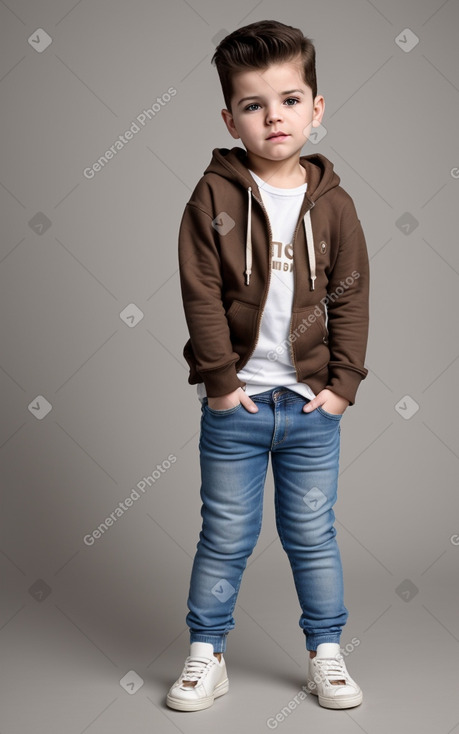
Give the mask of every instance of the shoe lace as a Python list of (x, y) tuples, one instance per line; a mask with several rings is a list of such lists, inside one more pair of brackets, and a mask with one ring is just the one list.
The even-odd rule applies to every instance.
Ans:
[(324, 680), (332, 681), (333, 680), (346, 680), (348, 677), (347, 671), (343, 659), (340, 654), (337, 658), (315, 658), (316, 666), (318, 670), (318, 675)]
[(201, 658), (189, 657), (186, 659), (184, 673), (182, 676), (182, 681), (197, 681), (201, 679), (204, 674), (208, 671), (213, 663), (213, 661), (206, 658)]

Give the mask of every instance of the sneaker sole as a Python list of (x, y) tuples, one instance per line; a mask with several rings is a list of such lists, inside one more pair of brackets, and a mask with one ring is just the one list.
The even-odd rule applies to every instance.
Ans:
[(327, 698), (320, 696), (316, 688), (316, 684), (308, 680), (306, 686), (310, 693), (318, 697), (319, 704), (323, 707), (331, 709), (342, 709), (351, 708), (360, 705), (363, 700), (363, 694), (361, 692), (352, 696), (344, 697), (340, 697), (339, 699), (331, 698)]
[(215, 698), (223, 695), (229, 691), (229, 681), (228, 678), (216, 686), (213, 695), (204, 698), (192, 700), (185, 700), (171, 696), (170, 694), (167, 695), (166, 702), (170, 708), (181, 711), (199, 711), (210, 707), (213, 705)]

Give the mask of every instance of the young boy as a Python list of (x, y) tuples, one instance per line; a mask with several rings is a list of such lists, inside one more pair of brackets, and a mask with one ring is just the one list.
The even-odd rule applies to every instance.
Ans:
[(189, 383), (197, 384), (201, 407), (200, 463), (201, 471), (202, 528), (192, 571), (187, 616), (191, 646), (183, 671), (166, 696), (168, 707), (191, 712), (212, 706), (215, 698), (229, 691), (224, 655), (243, 572), (257, 541), (261, 526), (264, 484), (270, 454), (274, 478), (276, 521), (280, 540), (290, 562), (302, 612), (300, 621), (309, 654), (307, 687), (323, 707), (344, 709), (361, 704), (362, 691), (347, 671), (338, 643), (349, 613), (343, 602), (343, 577), (332, 508), (336, 502), (341, 418), (367, 372), (364, 366), (368, 327), (368, 259), (363, 232), (352, 199), (341, 187), (331, 162), (321, 154), (300, 155), (312, 129), (320, 124), (324, 111), (324, 97), (317, 95), (314, 45), (298, 29), (271, 20), (240, 28), (221, 41), (214, 55), (226, 104), (221, 114), (230, 134), (246, 148), (214, 149), (212, 160), (188, 202), (180, 225), (179, 256), (183, 302), (190, 337), (183, 351), (190, 368)]

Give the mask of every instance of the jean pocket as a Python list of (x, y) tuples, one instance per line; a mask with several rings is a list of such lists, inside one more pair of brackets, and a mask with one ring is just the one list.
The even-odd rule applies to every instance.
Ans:
[(242, 407), (241, 403), (228, 409), (218, 410), (209, 407), (207, 401), (204, 406), (207, 411), (211, 414), (217, 416), (222, 417), (233, 414), (237, 411)]
[(323, 408), (322, 406), (318, 406), (316, 409), (318, 412), (326, 418), (332, 420), (338, 421), (342, 418), (343, 414), (334, 414), (330, 413)]

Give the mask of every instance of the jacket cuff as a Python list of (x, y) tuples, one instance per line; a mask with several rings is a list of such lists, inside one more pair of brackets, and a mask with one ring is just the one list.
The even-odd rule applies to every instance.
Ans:
[(240, 387), (245, 387), (246, 383), (240, 380), (237, 375), (234, 361), (232, 363), (222, 368), (199, 373), (204, 383), (206, 391), (207, 397), (220, 397), (234, 391)]
[(357, 390), (361, 382), (369, 372), (365, 368), (361, 371), (357, 371), (353, 369), (343, 368), (333, 368), (330, 374), (329, 383), (324, 387), (347, 399), (350, 405), (354, 404)]

